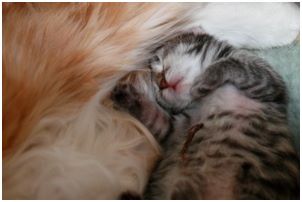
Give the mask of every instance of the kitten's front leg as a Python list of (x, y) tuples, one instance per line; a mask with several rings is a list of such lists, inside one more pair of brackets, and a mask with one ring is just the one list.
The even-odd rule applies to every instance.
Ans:
[(145, 84), (139, 82), (137, 80), (132, 82), (121, 82), (116, 86), (111, 95), (111, 97), (114, 102), (115, 107), (128, 112), (136, 118), (143, 124), (146, 126), (159, 142), (161, 142), (165, 140), (173, 126), (172, 121), (172, 117), (157, 104), (155, 100), (150, 99), (150, 95), (147, 95), (148, 92), (143, 92), (140, 86)]
[(282, 105), (286, 103), (287, 97), (285, 89), (285, 85), (280, 76), (264, 61), (262, 59), (244, 52), (239, 52), (234, 54), (230, 57), (219, 61), (209, 66), (192, 88), (192, 95), (195, 99), (203, 97), (225, 84), (230, 84), (234, 86), (242, 92), (248, 97), (252, 99), (256, 99), (262, 102), (268, 102)]

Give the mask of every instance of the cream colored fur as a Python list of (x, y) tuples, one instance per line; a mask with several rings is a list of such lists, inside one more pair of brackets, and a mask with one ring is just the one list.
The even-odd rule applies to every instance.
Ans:
[[(48, 3), (3, 3), (3, 182), (3, 199), (114, 199), (127, 190), (142, 194), (150, 173), (160, 153), (160, 149), (150, 133), (138, 121), (126, 114), (113, 110), (108, 99), (108, 94), (118, 79), (130, 71), (145, 67), (141, 64), (149, 58), (148, 52), (165, 39), (180, 32), (184, 32), (204, 23), (204, 19), (215, 18), (215, 16), (204, 17), (201, 14), (209, 9), (208, 4), (202, 3), (197, 4), (119, 3), (73, 3), (52, 4)], [(299, 24), (294, 29), (294, 33), (277, 39), (271, 32), (273, 40), (263, 46), (258, 34), (250, 46), (257, 47), (268, 47), (287, 43), (294, 40), (299, 31)], [(279, 30), (284, 30), (283, 26), (294, 20), (296, 25), (300, 20), (295, 16), (281, 22), (269, 22), (280, 25)], [(296, 11), (295, 7), (287, 6), (285, 10), (278, 3), (278, 8), (292, 16)], [(251, 32), (248, 38), (241, 37), (239, 44), (248, 46), (249, 38), (254, 36)], [(269, 15), (272, 19), (280, 17), (278, 12), (265, 12), (260, 15)], [(269, 24), (252, 23), (256, 31)], [(231, 28), (240, 31), (240, 26), (248, 22), (241, 18), (242, 22)], [(225, 39), (236, 44), (236, 40), (229, 36)], [(229, 27), (223, 22), (220, 26), (226, 31)], [(249, 8), (242, 3), (242, 11)], [(268, 33), (262, 33), (266, 38)], [(262, 4), (257, 4), (260, 9)]]

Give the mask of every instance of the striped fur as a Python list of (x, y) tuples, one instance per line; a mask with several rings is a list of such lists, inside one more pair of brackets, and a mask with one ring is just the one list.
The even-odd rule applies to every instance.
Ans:
[[(145, 195), (146, 199), (299, 199), (299, 158), (292, 144), (286, 117), (287, 98), (285, 85), (280, 76), (263, 60), (247, 52), (235, 48), (224, 42), (220, 42), (207, 35), (200, 35), (186, 34), (169, 41), (155, 52), (157, 58), (151, 61), (151, 67), (152, 73), (145, 72), (143, 76), (148, 84), (154, 88), (149, 90), (154, 93), (156, 98), (150, 99), (145, 92), (138, 88), (141, 84), (142, 80), (137, 79), (127, 83), (127, 79), (117, 86), (113, 94), (113, 98), (117, 106), (128, 111), (148, 127), (165, 149), (164, 155), (153, 173)], [(193, 73), (199, 72), (192, 80), (189, 90), (189, 98), (183, 99), (188, 92), (184, 92), (176, 87), (173, 92), (174, 100), (169, 100), (162, 91), (172, 89), (159, 87), (162, 78), (168, 80), (179, 73), (179, 68), (191, 57), (198, 58), (198, 65), (190, 68), (198, 68)], [(202, 127), (194, 136), (187, 147), (188, 131), (198, 123), (202, 123)], [(129, 107), (129, 103), (134, 104), (136, 111)], [(123, 100), (116, 98), (123, 93)], [(183, 85), (184, 78), (177, 85)], [(158, 70), (162, 64), (162, 73)]]

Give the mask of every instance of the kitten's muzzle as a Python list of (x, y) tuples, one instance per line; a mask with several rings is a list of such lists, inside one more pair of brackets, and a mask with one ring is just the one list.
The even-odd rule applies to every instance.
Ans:
[(163, 90), (169, 88), (175, 91), (177, 90), (177, 86), (178, 86), (182, 79), (180, 79), (173, 81), (167, 82), (165, 78), (166, 77), (162, 77), (162, 79), (160, 81), (159, 86), (160, 90)]

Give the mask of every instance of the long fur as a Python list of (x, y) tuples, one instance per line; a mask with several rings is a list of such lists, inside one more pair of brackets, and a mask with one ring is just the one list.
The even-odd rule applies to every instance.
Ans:
[[(144, 67), (143, 62), (149, 58), (149, 52), (157, 45), (173, 35), (201, 25), (203, 21), (202, 12), (210, 7), (207, 3), (193, 4), (121, 3), (3, 3), (3, 151), (3, 199), (114, 199), (124, 192), (142, 193), (153, 165), (160, 154), (160, 149), (150, 133), (136, 120), (129, 115), (114, 111), (110, 106), (107, 95), (119, 79), (130, 71)], [(294, 34), (284, 36), (284, 38), (276, 38), (263, 46), (262, 40), (256, 41), (259, 35), (255, 34), (254, 42), (249, 46), (248, 42), (253, 35), (241, 39), (240, 45), (252, 47), (267, 47), (285, 44), (295, 39), (299, 31), (298, 16), (295, 8), (287, 5), (283, 9), (285, 13), (293, 13), (290, 22), (294, 19)], [(280, 30), (288, 23), (285, 19), (280, 25)], [(255, 27), (262, 27), (267, 26), (266, 22)], [(233, 29), (240, 30), (240, 26), (236, 25)], [(269, 13), (280, 17), (278, 13)], [(232, 37), (225, 39), (232, 41)]]

